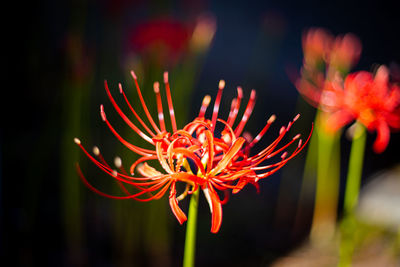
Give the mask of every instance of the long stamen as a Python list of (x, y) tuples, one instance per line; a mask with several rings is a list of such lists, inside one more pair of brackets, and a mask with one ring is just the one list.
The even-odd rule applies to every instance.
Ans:
[(305, 146), (308, 142), (311, 136), (312, 130), (307, 140), (302, 145), (302, 140), (300, 139), (297, 147), (295, 151), (288, 157), (283, 160), (277, 164), (278, 166), (274, 169), (258, 176), (257, 180), (260, 179), (267, 177), (274, 173), (284, 166), (287, 162), (298, 154)]
[(296, 136), (292, 138), (292, 140), (287, 143), (287, 144), (280, 148), (276, 150), (267, 156), (267, 159), (270, 158), (274, 157), (276, 155), (291, 145), (293, 142), (301, 137), (301, 134), (297, 134)]
[(100, 152), (100, 149), (96, 146), (94, 146), (92, 150), (94, 155), (99, 158), (100, 162), (104, 165), (111, 169), (107, 162), (106, 162), (104, 158)]
[(122, 160), (119, 156), (118, 156), (114, 158), (114, 164), (117, 169), (123, 174), (125, 175), (129, 175), (125, 168), (123, 167)]
[[(111, 168), (102, 155), (99, 148), (96, 146), (94, 146), (93, 149), (93, 154), (99, 158), (100, 162), (110, 169), (112, 169)], [(114, 164), (120, 171), (122, 173), (125, 175), (129, 175), (128, 174), (123, 167), (121, 158), (119, 157), (115, 157), (114, 162)], [(124, 185), (122, 181), (116, 180), (122, 191), (127, 195), (131, 195), (131, 194)], [(134, 186), (140, 190), (143, 190), (143, 188), (139, 186), (135, 185)], [(115, 177), (119, 175), (116, 172), (113, 176)]]
[(149, 143), (154, 144), (153, 140), (148, 136), (141, 131), (136, 125), (132, 123), (129, 119), (122, 111), (118, 105), (115, 101), (111, 94), (108, 86), (107, 81), (104, 81), (105, 87), (106, 92), (112, 104), (117, 112), (126, 123), (140, 136)]
[(159, 87), (159, 83), (157, 82), (155, 82), (153, 86), (155, 94), (156, 94), (157, 107), (158, 111), (158, 117), (160, 125), (161, 131), (165, 131), (166, 129), (165, 125), (164, 116), (163, 110), (161, 97)]
[[(241, 87), (237, 87), (237, 98), (235, 98), (235, 105), (233, 108), (232, 112), (229, 113), (228, 121), (227, 121), (230, 126), (232, 127), (236, 118), (240, 107), (241, 101), (243, 97), (243, 91)], [(233, 106), (233, 102), (232, 100), (232, 104)]]
[[(122, 164), (122, 159), (118, 156), (114, 158), (114, 164), (117, 169), (122, 173), (125, 175), (129, 175), (128, 174)], [(127, 195), (131, 195), (131, 194), (122, 181), (116, 180), (119, 186), (123, 192)], [(143, 187), (135, 185), (136, 188), (140, 190), (145, 190)], [(151, 198), (152, 196), (152, 195), (149, 191), (148, 194)], [(117, 172), (115, 176), (119, 175), (118, 174), (118, 172)]]
[(214, 132), (215, 126), (217, 120), (219, 109), (221, 99), (222, 95), (222, 92), (225, 86), (225, 82), (224, 80), (220, 80), (218, 88), (219, 88), (214, 105), (212, 117), (212, 132)]
[(173, 104), (171, 95), (169, 82), (168, 77), (168, 72), (164, 72), (164, 81), (166, 90), (167, 102), (168, 104), (171, 121), (172, 129), (174, 133), (177, 129), (175, 116)]
[(287, 128), (283, 127), (282, 127), (279, 135), (272, 143), (260, 152), (253, 156), (248, 158), (248, 161), (251, 161), (253, 165), (256, 161), (257, 161), (261, 162), (263, 159), (273, 151), (283, 138), (286, 133), (285, 129)]
[(269, 128), (271, 124), (275, 121), (276, 117), (277, 116), (273, 115), (268, 119), (267, 123), (257, 136), (255, 137), (249, 145), (249, 148), (252, 148), (264, 135)]
[(91, 185), (85, 177), (82, 172), (78, 164), (76, 164), (76, 168), (79, 176), (84, 184), (91, 190), (96, 193), (102, 196), (115, 199), (131, 199), (140, 200), (136, 198), (142, 195), (148, 192), (149, 191), (142, 191), (135, 194), (133, 194), (125, 196), (115, 196), (107, 194), (99, 190)]
[(144, 100), (138, 83), (136, 73), (135, 75), (134, 71), (131, 71), (131, 76), (133, 77), (137, 91), (139, 97), (143, 108), (148, 119), (150, 123), (154, 129), (157, 133), (161, 133), (161, 132), (155, 123), (146, 105)]
[[(297, 114), (292, 121), (289, 122), (287, 127), (283, 127), (280, 129), (279, 136), (277, 139), (266, 148), (255, 156), (253, 159), (257, 157), (258, 159), (260, 155), (264, 155), (271, 153), (276, 147), (282, 139), (286, 133), (290, 130), (290, 128), (293, 124), (300, 116), (300, 114)], [(275, 120), (274, 115), (270, 117), (270, 120)], [(269, 154), (268, 156), (270, 157)], [(297, 138), (296, 136), (295, 138)], [(261, 156), (263, 157), (265, 156)]]
[(119, 84), (119, 90), (120, 92), (123, 96), (128, 106), (136, 118), (149, 134), (153, 137), (156, 135), (150, 130), (150, 129), (143, 121), (140, 117), (136, 112), (130, 103), (123, 89), (121, 84)]
[[(281, 162), (267, 166), (258, 167), (254, 167), (251, 169), (256, 170), (267, 169), (273, 167), (278, 166), (277, 168), (272, 171), (262, 174), (258, 177), (263, 178), (268, 176), (282, 167), (291, 159), (299, 153), (306, 145), (309, 141), (311, 137), (313, 130), (313, 124), (309, 135), (306, 141), (303, 143), (302, 139), (300, 139), (299, 138), (301, 134), (296, 135), (289, 144), (289, 145), (294, 142), (292, 141), (299, 139), (298, 145), (297, 146), (296, 148), (289, 157), (286, 157), (286, 155), (281, 155), (285, 157)], [(278, 153), (288, 146), (285, 146), (280, 149), (276, 151)], [(257, 166), (261, 161), (260, 162), (253, 165), (253, 166)], [(276, 154), (275, 151), (274, 154)]]
[(256, 94), (255, 90), (252, 90), (251, 93), (249, 101), (246, 107), (245, 111), (241, 120), (235, 131), (236, 136), (238, 136), (242, 133), (243, 129), (249, 118), (252, 112), (254, 107)]
[[(104, 164), (95, 159), (82, 145), (80, 140), (78, 138), (74, 138), (74, 141), (80, 148), (89, 159), (98, 167), (106, 173), (110, 175), (115, 171), (111, 169), (108, 164)], [(140, 181), (149, 180), (148, 178), (139, 177), (135, 177), (122, 174), (118, 174), (118, 178), (122, 181), (129, 184), (134, 185), (143, 184), (141, 183), (137, 183), (130, 181), (132, 180), (136, 180)], [(166, 175), (161, 175), (158, 177), (152, 177), (156, 179)]]
[(211, 101), (211, 97), (208, 95), (206, 95), (203, 99), (201, 107), (199, 113), (198, 117), (200, 118), (204, 118), (205, 113)]
[(105, 114), (103, 105), (100, 106), (100, 111), (102, 119), (106, 123), (109, 128), (119, 141), (129, 148), (131, 150), (138, 154), (145, 156), (151, 155), (156, 153), (152, 150), (150, 150), (138, 147), (128, 142), (119, 135), (109, 122), (106, 117), (106, 114)]
[[(255, 170), (260, 170), (264, 168), (262, 167), (255, 167), (266, 159), (272, 158), (273, 157), (281, 152), (287, 148), (291, 145), (298, 139), (300, 138), (300, 134), (298, 134), (289, 142), (282, 147), (276, 150), (271, 153), (269, 153), (266, 155), (260, 160), (252, 165), (253, 167), (250, 169)], [(284, 152), (282, 156), (283, 157), (282, 160), (285, 160), (285, 158), (287, 154), (287, 152)], [(272, 164), (271, 166), (273, 166)]]

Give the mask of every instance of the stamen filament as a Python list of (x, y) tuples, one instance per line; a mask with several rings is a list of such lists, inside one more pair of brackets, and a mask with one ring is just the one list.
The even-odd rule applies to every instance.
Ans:
[(245, 111), (241, 120), (239, 124), (234, 131), (236, 136), (240, 136), (252, 112), (254, 107), (256, 94), (255, 90), (252, 90), (251, 93), (249, 101), (246, 107)]
[(220, 80), (218, 88), (219, 88), (214, 105), (212, 117), (212, 132), (214, 132), (215, 126), (217, 120), (219, 109), (221, 99), (222, 95), (222, 92), (225, 86), (225, 82), (224, 80)]
[(168, 106), (171, 120), (172, 128), (173, 132), (177, 131), (176, 121), (175, 116), (173, 104), (171, 95), (169, 82), (168, 77), (168, 72), (164, 72), (164, 80), (166, 92)]
[[(238, 114), (239, 109), (241, 104), (241, 101), (243, 97), (243, 91), (241, 87), (237, 87), (237, 98), (235, 98), (235, 105), (233, 111), (229, 113), (228, 119), (227, 123), (232, 127), (236, 118)], [(232, 104), (233, 106), (233, 102), (232, 100)]]
[(134, 115), (140, 123), (151, 136), (154, 137), (155, 135), (150, 129), (143, 121), (140, 117), (136, 112), (130, 103), (125, 93), (124, 92), (121, 84), (119, 84), (119, 90), (120, 92), (123, 96), (128, 106)]
[(112, 104), (117, 112), (121, 117), (128, 125), (133, 130), (140, 136), (149, 143), (154, 144), (151, 138), (149, 137), (140, 130), (137, 126), (132, 123), (129, 119), (122, 111), (117, 104), (112, 96), (108, 87), (107, 81), (104, 82), (106, 92)]
[(164, 119), (164, 115), (163, 110), (161, 97), (159, 87), (159, 83), (157, 82), (155, 82), (153, 86), (154, 87), (154, 91), (156, 95), (156, 99), (158, 112), (158, 117), (160, 125), (161, 130), (162, 132), (166, 131), (166, 129)]
[(146, 105), (144, 100), (138, 83), (137, 78), (134, 72), (135, 71), (131, 71), (131, 76), (133, 77), (134, 81), (137, 91), (139, 97), (143, 108), (148, 119), (150, 123), (154, 129), (157, 133), (161, 133), (159, 129), (155, 123)]
[(111, 131), (121, 143), (122, 143), (131, 150), (138, 154), (145, 156), (147, 156), (156, 153), (152, 150), (150, 150), (138, 147), (128, 142), (120, 136), (117, 132), (112, 126), (107, 119), (105, 114), (103, 105), (100, 106), (100, 111), (102, 119), (107, 125)]

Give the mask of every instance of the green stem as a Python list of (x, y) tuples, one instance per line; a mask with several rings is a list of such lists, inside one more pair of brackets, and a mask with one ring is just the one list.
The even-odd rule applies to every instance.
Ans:
[(360, 187), (363, 164), (364, 153), (366, 140), (366, 132), (365, 127), (361, 124), (357, 122), (355, 126), (355, 129), (353, 137), (351, 150), (350, 154), (349, 165), (344, 200), (344, 209), (347, 214), (352, 213), (358, 202)]
[(192, 194), (189, 206), (188, 219), (187, 223), (185, 243), (184, 252), (183, 266), (186, 267), (192, 267), (194, 266), (195, 254), (195, 250), (197, 221), (198, 200), (199, 196), (199, 192), (200, 190), (198, 189)]
[(340, 167), (340, 151), (340, 133), (330, 133), (326, 131), (324, 126), (319, 123), (315, 127), (318, 139), (318, 145), (317, 149), (318, 153), (317, 164), (317, 174), (314, 212), (312, 224), (311, 233), (311, 241), (317, 243), (324, 243), (331, 240), (334, 235), (336, 224), (337, 207), (339, 188), (339, 181), (340, 175), (339, 171)]
[(355, 215), (353, 214), (358, 203), (360, 188), (363, 164), (364, 154), (366, 139), (366, 131), (364, 126), (357, 122), (354, 126), (355, 128), (352, 141), (346, 185), (344, 200), (344, 207), (345, 217), (341, 224), (340, 257), (338, 266), (343, 267), (347, 267), (351, 266), (352, 258), (355, 246), (355, 238), (354, 234), (357, 228)]

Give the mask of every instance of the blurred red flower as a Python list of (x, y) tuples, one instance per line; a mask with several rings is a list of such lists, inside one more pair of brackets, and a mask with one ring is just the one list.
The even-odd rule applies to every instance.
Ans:
[(326, 86), (321, 98), (320, 107), (329, 114), (327, 124), (333, 130), (337, 130), (354, 120), (357, 120), (366, 126), (369, 131), (377, 131), (377, 137), (372, 147), (376, 153), (380, 153), (384, 151), (389, 143), (390, 135), (390, 128), (400, 130), (400, 86), (389, 83), (389, 74), (388, 69), (384, 66), (380, 66), (376, 72), (375, 77), (371, 72), (362, 71), (349, 74), (343, 82), (340, 78), (327, 82)]
[(295, 82), (298, 90), (310, 104), (323, 110), (324, 124), (327, 130), (336, 131), (354, 120), (358, 121), (366, 126), (369, 131), (377, 130), (377, 137), (373, 147), (375, 153), (381, 153), (386, 149), (390, 138), (390, 129), (400, 129), (400, 97), (399, 86), (389, 82), (389, 70), (384, 66), (379, 67), (375, 75), (365, 71), (348, 74), (349, 70), (358, 60), (361, 50), (360, 40), (352, 34), (348, 34), (334, 38), (323, 29), (311, 29), (304, 34), (303, 39), (304, 61), (300, 78)]
[(171, 61), (175, 62), (180, 56), (183, 53), (187, 50), (193, 30), (190, 26), (171, 18), (165, 17), (167, 18), (161, 18), (155, 19), (139, 24), (131, 29), (128, 38), (128, 44), (129, 50), (132, 50), (136, 53), (144, 55), (157, 55), (161, 61), (165, 61), (166, 62)]

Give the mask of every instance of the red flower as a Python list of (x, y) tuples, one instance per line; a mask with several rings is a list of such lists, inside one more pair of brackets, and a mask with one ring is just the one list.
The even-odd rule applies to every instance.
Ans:
[(380, 153), (384, 151), (389, 143), (390, 135), (390, 128), (395, 129), (400, 129), (400, 86), (389, 83), (389, 74), (385, 65), (378, 68), (375, 76), (371, 73), (364, 71), (353, 73), (348, 75), (344, 82), (339, 78), (331, 82), (327, 82), (320, 103), (321, 108), (329, 114), (327, 124), (333, 130), (337, 130), (352, 121), (357, 120), (366, 126), (368, 130), (372, 131), (377, 130), (377, 137), (372, 147), (376, 153)]
[(336, 131), (356, 119), (363, 124), (371, 131), (377, 130), (377, 138), (373, 146), (374, 151), (381, 154), (386, 148), (390, 138), (390, 129), (400, 129), (400, 97), (399, 86), (389, 83), (389, 74), (387, 68), (382, 66), (378, 69), (375, 77), (370, 72), (362, 71), (346, 75), (348, 71), (358, 60), (361, 50), (360, 41), (354, 36), (350, 34), (334, 38), (328, 33), (320, 28), (307, 31), (303, 38), (304, 62), (300, 79), (295, 83), (299, 91), (311, 105), (318, 107), (324, 112), (323, 116), (326, 120), (324, 124), (327, 130)]
[[(140, 136), (149, 143), (152, 149), (147, 149), (133, 145), (120, 136), (108, 120), (102, 104), (100, 110), (102, 119), (119, 141), (141, 157), (130, 166), (130, 175), (126, 172), (119, 157), (115, 163), (118, 170), (112, 169), (106, 162), (97, 148), (94, 152), (98, 159), (91, 155), (81, 144), (80, 139), (74, 139), (83, 151), (98, 167), (117, 181), (126, 195), (122, 196), (112, 196), (102, 192), (91, 185), (86, 179), (78, 166), (78, 173), (85, 184), (93, 191), (107, 197), (121, 199), (133, 199), (141, 201), (148, 201), (161, 198), (169, 189), (169, 203), (173, 213), (181, 224), (188, 219), (178, 204), (185, 196), (201, 188), (205, 194), (212, 214), (212, 221), (211, 232), (215, 233), (219, 230), (222, 220), (222, 206), (227, 200), (227, 193), (222, 201), (220, 197), (221, 192), (226, 193), (229, 189), (234, 193), (239, 192), (246, 184), (250, 183), (258, 187), (257, 181), (270, 175), (277, 171), (302, 150), (307, 142), (303, 144), (298, 134), (286, 144), (278, 148), (280, 142), (298, 116), (286, 127), (282, 127), (277, 138), (270, 145), (253, 156), (249, 154), (250, 150), (262, 137), (275, 119), (274, 115), (270, 117), (265, 126), (254, 139), (247, 135), (241, 136), (245, 125), (252, 112), (255, 101), (255, 91), (251, 92), (250, 99), (240, 121), (234, 126), (243, 97), (242, 88), (237, 88), (238, 96), (232, 101), (231, 110), (226, 121), (218, 117), (219, 107), (225, 82), (220, 80), (219, 88), (214, 105), (211, 119), (206, 119), (205, 114), (211, 100), (211, 96), (205, 96), (202, 103), (199, 114), (194, 120), (181, 129), (177, 129), (168, 79), (168, 73), (164, 73), (164, 81), (172, 132), (168, 131), (165, 123), (159, 83), (154, 83), (158, 112), (158, 125), (153, 119), (145, 103), (140, 90), (135, 73), (131, 72), (143, 108), (150, 126), (145, 123), (138, 115), (129, 102), (120, 84), (119, 89), (128, 106), (144, 130), (140, 130), (123, 112), (113, 98), (106, 82), (105, 87), (108, 96), (116, 111), (127, 124)], [(263, 162), (281, 153), (281, 158), (273, 164), (259, 166)], [(183, 183), (186, 187), (183, 193), (177, 196), (178, 183)], [(290, 153), (284, 151), (299, 138), (296, 148)], [(159, 165), (159, 170), (163, 169), (164, 173), (154, 168), (155, 164)], [(216, 130), (218, 124), (222, 130)]]
[(128, 33), (128, 49), (143, 55), (152, 56), (157, 55), (162, 62), (177, 61), (182, 54), (187, 50), (193, 30), (191, 26), (185, 24), (171, 18), (158, 18), (139, 24)]

